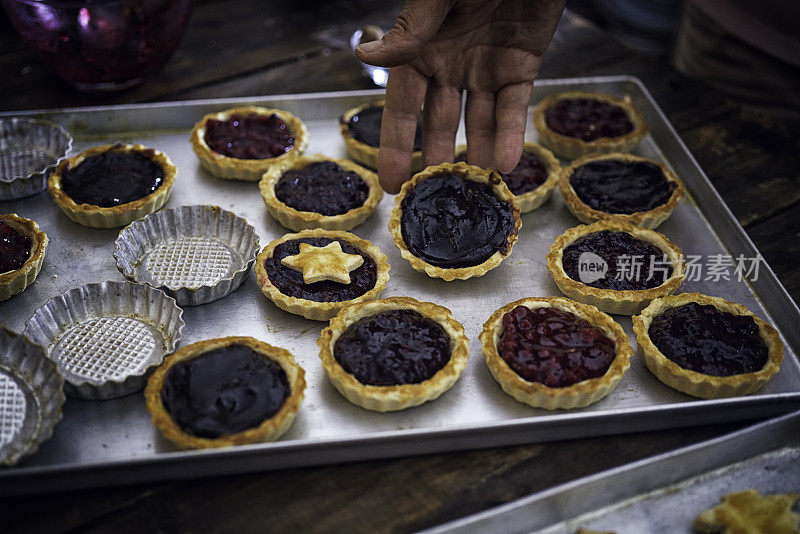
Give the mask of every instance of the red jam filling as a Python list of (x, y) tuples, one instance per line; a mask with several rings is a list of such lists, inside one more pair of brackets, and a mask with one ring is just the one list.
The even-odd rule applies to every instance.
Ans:
[[(501, 173), (501, 177), (513, 194), (518, 195), (534, 190), (545, 182), (548, 174), (547, 169), (543, 162), (534, 153), (527, 151), (523, 151), (519, 162), (515, 168), (509, 173)], [(464, 151), (455, 157), (455, 162), (467, 162), (467, 156)]]
[[(657, 287), (665, 282), (672, 274), (672, 267), (667, 265), (664, 253), (653, 244), (635, 237), (625, 232), (615, 232), (604, 230), (587, 235), (565, 247), (562, 257), (562, 264), (565, 272), (572, 279), (593, 287), (614, 290), (640, 290)], [(587, 252), (597, 255), (605, 261), (607, 269), (604, 277), (588, 282), (584, 282), (586, 270), (589, 266), (582, 257)]]
[(601, 138), (615, 138), (634, 131), (633, 125), (624, 109), (613, 104), (593, 99), (578, 98), (559, 100), (557, 104), (545, 110), (545, 117), (547, 125), (551, 130), (566, 136), (578, 138), (588, 142)]
[(0, 220), (0, 273), (3, 273), (20, 269), (29, 258), (32, 245), (32, 241), (30, 237), (19, 234), (14, 228)]
[(451, 354), (449, 337), (439, 324), (413, 310), (392, 310), (364, 318), (351, 325), (340, 335), (334, 346), (334, 357), (341, 366), (361, 383), (367, 385), (385, 386), (420, 383), (432, 377), (448, 363)]
[(615, 357), (615, 344), (600, 329), (571, 313), (550, 307), (543, 307), (532, 310), (525, 306), (517, 306), (502, 317), (503, 333), (500, 338), (498, 348), (501, 357), (517, 374), (527, 381), (541, 383), (550, 387), (564, 387), (605, 374)]
[(276, 113), (270, 116), (233, 114), (227, 119), (222, 121), (214, 119), (207, 120), (206, 124), (204, 140), (213, 151), (228, 157), (240, 159), (263, 159), (276, 157), (289, 151), (294, 145), (295, 139), (293, 134), (283, 120)]
[(653, 319), (648, 331), (649, 336), (659, 351), (682, 368), (712, 376), (728, 376), (759, 371), (767, 363), (768, 351), (761, 338), (758, 327), (752, 317), (745, 315), (736, 315), (721, 311), (711, 305), (701, 305), (697, 303), (689, 303), (668, 310)]

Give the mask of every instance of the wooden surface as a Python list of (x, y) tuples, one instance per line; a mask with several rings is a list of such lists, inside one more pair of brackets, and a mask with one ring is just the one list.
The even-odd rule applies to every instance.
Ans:
[[(1, 500), (2, 532), (200, 532), (299, 531), (405, 532), (444, 522), (586, 475), (741, 428), (744, 422), (637, 434), (264, 473)], [(367, 23), (390, 27), (402, 1), (295, 2), (302, 10), (290, 3), (258, 0), (200, 1), (179, 49), (161, 73), (143, 85), (123, 93), (101, 97), (81, 95), (48, 73), (18, 40), (5, 17), (0, 18), (0, 109), (6, 110), (370, 88), (348, 48), (347, 39), (354, 30)], [(794, 299), (800, 299), (800, 127), (750, 113), (701, 84), (681, 76), (666, 64), (638, 56), (580, 17), (566, 14), (543, 64), (540, 79), (607, 74), (630, 74), (641, 78)]]

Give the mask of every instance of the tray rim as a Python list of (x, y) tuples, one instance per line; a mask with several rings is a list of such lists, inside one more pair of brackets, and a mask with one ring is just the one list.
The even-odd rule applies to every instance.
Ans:
[[(0, 471), (0, 495), (49, 491), (37, 483), (53, 476), (97, 472), (92, 484), (76, 477), (70, 478), (69, 487), (84, 487), (121, 484), (171, 477), (189, 478), (214, 474), (246, 472), (253, 469), (207, 469), (195, 474), (172, 473), (194, 461), (217, 461), (217, 465), (246, 459), (261, 459), (258, 470), (275, 469), (498, 446), (529, 442), (528, 437), (544, 441), (704, 424), (702, 413), (709, 409), (738, 406), (745, 415), (729, 415), (714, 421), (753, 419), (785, 412), (800, 407), (800, 391), (712, 400), (690, 400), (680, 403), (635, 407), (632, 413), (643, 422), (634, 427), (618, 424), (593, 432), (569, 432), (569, 437), (550, 438), (541, 434), (549, 428), (631, 415), (631, 410), (619, 409), (540, 415), (450, 427), (424, 428), (384, 431), (353, 437), (347, 436), (267, 443), (206, 451), (169, 451), (146, 456), (96, 461), (74, 464), (52, 464), (45, 466), (20, 466)], [(642, 82), (636, 76), (613, 76), (563, 78), (537, 81), (537, 87), (556, 87), (568, 84), (633, 84), (640, 90), (667, 131), (667, 136), (680, 153), (679, 157), (697, 173), (702, 190), (689, 189), (696, 199), (710, 195), (713, 207), (721, 213), (710, 219), (705, 208), (700, 212), (727, 250), (753, 254), (757, 249)], [(224, 106), (232, 104), (374, 96), (384, 94), (384, 89), (360, 90), (171, 101), (164, 102), (0, 112), (0, 116), (29, 116), (162, 109), (186, 106)], [(800, 353), (800, 333), (780, 323), (791, 323), (791, 315), (800, 320), (800, 309), (777, 278), (768, 263), (764, 262), (760, 286), (770, 284), (758, 292), (752, 283), (750, 289), (795, 353)], [(159, 476), (130, 477), (123, 480), (112, 480), (101, 475), (115, 469), (142, 470), (147, 467), (166, 471)], [(646, 416), (654, 413), (695, 415), (695, 421), (655, 425), (648, 424)], [(773, 313), (758, 294), (766, 290), (780, 297), (781, 313)], [(302, 455), (323, 447), (331, 453), (324, 459), (297, 460)], [(717, 227), (727, 225), (733, 239), (725, 239)], [(484, 435), (492, 435), (491, 444), (479, 443)], [(413, 442), (417, 445), (413, 452), (404, 447), (403, 443)], [(93, 135), (75, 134), (77, 139)], [(663, 150), (663, 139), (655, 144)], [(459, 437), (461, 442), (446, 444)]]

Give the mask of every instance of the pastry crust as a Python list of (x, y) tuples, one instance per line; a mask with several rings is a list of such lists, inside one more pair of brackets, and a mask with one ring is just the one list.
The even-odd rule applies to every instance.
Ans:
[[(451, 281), (457, 279), (463, 280), (473, 277), (481, 276), (498, 266), (510, 253), (518, 238), (518, 234), (522, 224), (519, 207), (516, 203), (515, 198), (496, 171), (489, 171), (460, 162), (458, 163), (446, 163), (429, 167), (413, 176), (411, 180), (404, 183), (399, 194), (395, 197), (395, 205), (392, 210), (388, 227), (393, 237), (393, 242), (400, 251), (402, 258), (409, 262), (412, 268), (433, 277)], [(414, 255), (407, 247), (404, 241), (401, 228), (402, 202), (414, 187), (421, 181), (442, 174), (453, 174), (472, 181), (489, 185), (498, 199), (509, 203), (515, 226), (509, 231), (507, 252), (497, 251), (485, 261), (478, 265), (458, 268), (444, 268), (433, 265)]]
[[(531, 406), (550, 410), (580, 408), (598, 401), (613, 391), (630, 366), (630, 359), (633, 353), (630, 341), (620, 325), (609, 316), (593, 306), (576, 302), (560, 297), (532, 297), (521, 299), (506, 305), (495, 311), (484, 324), (480, 337), (485, 360), (492, 374), (505, 392), (517, 400)], [(614, 342), (616, 351), (615, 357), (605, 374), (599, 377), (581, 381), (567, 387), (551, 387), (541, 383), (525, 380), (512, 369), (499, 354), (497, 346), (502, 334), (502, 316), (521, 305), (533, 310), (543, 307), (551, 307), (574, 314), (600, 329)]]
[[(259, 184), (259, 189), (269, 214), (283, 226), (295, 231), (307, 229), (320, 228), (331, 230), (349, 230), (363, 223), (376, 209), (383, 196), (383, 192), (376, 174), (361, 166), (348, 160), (331, 158), (320, 154), (303, 156), (277, 163), (264, 174)], [(362, 178), (369, 188), (369, 194), (362, 205), (339, 215), (328, 216), (315, 212), (299, 211), (278, 200), (275, 194), (275, 186), (280, 179), (287, 171), (301, 169), (313, 162), (329, 161), (337, 164), (344, 169), (355, 173)]]
[[(266, 246), (256, 259), (254, 268), (258, 284), (265, 296), (274, 302), (276, 306), (286, 311), (312, 320), (325, 321), (331, 319), (343, 308), (351, 304), (374, 300), (378, 298), (385, 288), (389, 278), (390, 266), (385, 255), (369, 241), (347, 232), (318, 229), (313, 229), (285, 235)], [(345, 240), (360, 251), (374, 260), (377, 268), (375, 287), (355, 299), (333, 302), (319, 302), (287, 295), (280, 291), (270, 280), (265, 265), (265, 261), (272, 256), (276, 247), (280, 244), (291, 240), (317, 237)]]
[[(567, 159), (575, 159), (591, 154), (600, 154), (631, 151), (638, 145), (647, 133), (647, 125), (639, 111), (631, 104), (628, 98), (622, 99), (607, 94), (582, 91), (570, 91), (550, 95), (538, 103), (533, 114), (533, 123), (538, 133), (540, 142), (549, 148), (556, 154)], [(563, 135), (549, 128), (546, 122), (545, 112), (561, 100), (577, 98), (591, 99), (615, 105), (623, 109), (634, 127), (631, 132), (614, 138), (602, 137), (592, 141), (585, 141), (579, 138)]]
[[(348, 110), (339, 118), (340, 133), (345, 144), (346, 150), (350, 158), (355, 161), (372, 169), (378, 169), (378, 164), (379, 148), (371, 146), (356, 139), (352, 136), (349, 126), (350, 121), (354, 115), (369, 107), (378, 106), (382, 107), (385, 103), (384, 99), (373, 103), (368, 103)], [(422, 155), (422, 151), (412, 151), (411, 172), (416, 173), (423, 169)]]
[[(675, 389), (696, 397), (707, 399), (747, 395), (757, 390), (779, 371), (783, 358), (783, 345), (777, 332), (773, 327), (753, 314), (745, 306), (719, 298), (696, 293), (684, 293), (656, 299), (638, 315), (633, 317), (633, 327), (640, 355), (643, 357), (648, 368), (659, 380)], [(737, 315), (749, 315), (757, 324), (761, 339), (768, 351), (768, 359), (763, 368), (756, 372), (725, 376), (713, 376), (685, 369), (665, 356), (653, 343), (648, 332), (653, 319), (669, 309), (693, 302), (703, 305), (711, 305), (721, 311)]]
[[(613, 220), (627, 222), (643, 228), (654, 229), (667, 220), (679, 203), (685, 192), (685, 188), (677, 176), (664, 165), (659, 162), (630, 154), (615, 153), (600, 155), (591, 155), (575, 160), (569, 166), (562, 169), (558, 185), (565, 203), (570, 212), (582, 222), (587, 224), (602, 220)], [(615, 214), (593, 209), (582, 201), (574, 190), (569, 180), (577, 168), (592, 161), (604, 160), (610, 159), (628, 162), (646, 162), (659, 166), (666, 180), (674, 185), (673, 192), (665, 203), (647, 211), (635, 212), (631, 214)]]
[[(168, 201), (177, 173), (177, 168), (165, 153), (142, 145), (116, 144), (118, 145), (104, 145), (91, 148), (77, 155), (62, 161), (48, 179), (48, 191), (61, 210), (72, 220), (82, 225), (97, 228), (112, 228), (124, 226), (160, 209)], [(110, 150), (125, 152), (153, 152), (147, 156), (164, 170), (163, 183), (153, 192), (139, 199), (120, 205), (108, 207), (77, 203), (62, 190), (62, 174), (67, 170), (77, 167), (87, 158)]]
[[(261, 179), (262, 175), (274, 165), (283, 163), (295, 158), (303, 153), (307, 147), (309, 135), (305, 124), (297, 117), (286, 111), (255, 106), (243, 106), (205, 115), (200, 121), (196, 123), (191, 133), (190, 140), (191, 145), (202, 166), (209, 172), (219, 178), (255, 182)], [(242, 159), (225, 156), (214, 151), (205, 143), (205, 132), (206, 122), (210, 119), (225, 121), (233, 114), (248, 115), (263, 115), (270, 116), (274, 114), (281, 118), (286, 124), (295, 137), (293, 147), (290, 151), (273, 158), (251, 159)]]
[[(469, 355), (468, 342), (462, 325), (454, 319), (451, 313), (447, 308), (428, 302), (421, 302), (409, 297), (391, 297), (370, 302), (353, 304), (343, 309), (337, 316), (332, 319), (329, 326), (323, 329), (317, 343), (321, 349), (319, 355), (323, 366), (331, 382), (338, 391), (351, 402), (366, 409), (381, 412), (403, 410), (437, 398), (451, 387), (457, 381), (465, 367)], [(363, 318), (387, 311), (405, 309), (413, 310), (436, 322), (443, 328), (450, 338), (451, 357), (447, 364), (432, 377), (420, 383), (389, 386), (364, 385), (342, 367), (333, 356), (335, 343), (350, 325)]]
[[(305, 383), (304, 370), (296, 364), (291, 353), (283, 348), (275, 347), (251, 337), (226, 337), (197, 342), (181, 348), (167, 358), (150, 376), (145, 391), (146, 407), (151, 414), (153, 424), (158, 427), (166, 438), (180, 448), (193, 448), (197, 449), (219, 447), (224, 447), (275, 440), (287, 431), (294, 419), (304, 396)], [(214, 439), (198, 437), (181, 429), (162, 405), (161, 394), (168, 372), (178, 362), (190, 360), (209, 351), (235, 344), (242, 344), (263, 355), (280, 365), (286, 374), (290, 389), (290, 394), (277, 412), (258, 426), (234, 434), (224, 435)]]
[[(682, 251), (664, 235), (652, 230), (640, 228), (625, 222), (608, 220), (572, 228), (556, 238), (547, 255), (547, 267), (560, 291), (569, 298), (583, 303), (592, 305), (607, 313), (626, 315), (632, 315), (638, 313), (654, 299), (673, 293), (680, 287), (685, 276), (685, 267), (682, 260)], [(616, 290), (592, 287), (569, 277), (563, 267), (563, 255), (564, 249), (582, 237), (605, 230), (624, 232), (655, 246), (665, 254), (673, 269), (671, 276), (657, 287), (639, 290)]]
[(11, 227), (18, 233), (31, 238), (31, 247), (28, 259), (19, 269), (0, 273), (0, 301), (4, 301), (13, 296), (20, 293), (27, 287), (34, 282), (42, 266), (48, 242), (48, 238), (35, 221), (21, 217), (16, 214), (2, 214), (0, 219)]
[[(559, 161), (550, 150), (536, 143), (525, 142), (522, 150), (535, 154), (538, 158), (544, 164), (547, 171), (547, 180), (534, 189), (519, 195), (513, 195), (522, 215), (523, 214), (535, 210), (545, 203), (550, 197), (559, 179), (561, 168)], [(456, 149), (456, 156), (467, 151), (467, 145), (459, 145)]]

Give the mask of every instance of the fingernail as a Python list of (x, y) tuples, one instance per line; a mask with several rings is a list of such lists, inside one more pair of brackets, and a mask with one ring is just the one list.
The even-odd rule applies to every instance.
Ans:
[(383, 45), (383, 41), (379, 39), (380, 40), (371, 41), (366, 43), (362, 43), (356, 46), (356, 49), (363, 53), (371, 53), (376, 51), (380, 49)]

